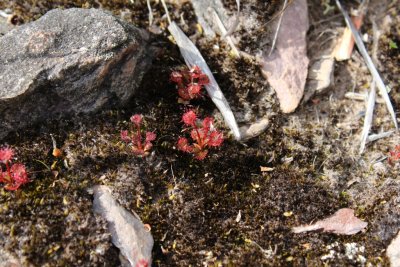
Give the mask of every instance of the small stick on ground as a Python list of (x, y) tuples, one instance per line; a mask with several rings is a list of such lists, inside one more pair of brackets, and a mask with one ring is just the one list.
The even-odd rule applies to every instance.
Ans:
[(153, 22), (153, 17), (154, 19), (152, 9), (151, 7), (150, 0), (147, 0), (147, 5), (149, 13), (148, 17), (149, 21), (149, 26), (151, 26)]
[(285, 0), (282, 10), (280, 14), (280, 16), (275, 33), (271, 49), (270, 50), (268, 57), (270, 57), (273, 52), (274, 48), (275, 48), (276, 42), (279, 32), (282, 21), (283, 15), (285, 10), (287, 6), (287, 0)]
[(231, 48), (234, 55), (238, 58), (240, 58), (240, 53), (236, 46), (235, 45), (231, 36), (229, 36), (227, 30), (226, 30), (224, 25), (216, 11), (213, 8), (213, 13), (218, 26), (223, 36), (226, 36), (226, 39)]
[[(346, 27), (341, 38), (339, 43), (338, 44), (335, 49), (335, 59), (338, 61), (342, 61), (347, 60), (351, 57), (354, 45), (354, 39), (351, 31), (349, 27)], [(354, 12), (351, 17), (352, 21), (353, 22), (356, 29), (358, 30), (361, 28), (365, 14), (366, 14), (369, 0), (365, 0), (360, 6), (357, 11)]]
[(167, 6), (165, 2), (165, 0), (161, 0), (163, 6), (166, 13), (167, 19), (169, 24), (171, 24), (171, 20)]
[(378, 140), (382, 138), (385, 138), (390, 136), (395, 132), (393, 131), (386, 131), (388, 132), (384, 132), (377, 134), (373, 134), (369, 135), (367, 139), (367, 143), (370, 142), (372, 142)]
[[(368, 101), (368, 93), (363, 93), (347, 92), (345, 95), (345, 97), (351, 100), (362, 101)], [(376, 103), (381, 104), (385, 104), (384, 100), (381, 98), (376, 98)]]
[(373, 81), (371, 85), (371, 91), (369, 95), (367, 104), (366, 113), (364, 121), (364, 124), (361, 136), (361, 140), (359, 154), (362, 154), (365, 148), (366, 143), (367, 141), (369, 132), (371, 128), (373, 116), (376, 94), (376, 88), (375, 81)]

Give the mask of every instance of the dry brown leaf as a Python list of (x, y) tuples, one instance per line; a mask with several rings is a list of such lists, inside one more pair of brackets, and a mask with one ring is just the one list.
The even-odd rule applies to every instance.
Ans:
[(309, 26), (307, 0), (298, 0), (289, 5), (283, 14), (282, 21), (276, 43), (276, 48), (270, 56), (263, 57), (261, 62), (262, 66), (262, 72), (271, 86), (275, 91), (279, 100), (281, 110), (285, 113), (290, 113), (295, 110), (303, 96), (305, 83), (307, 77), (309, 60), (307, 56), (307, 49), (306, 34)]
[(324, 232), (331, 232), (336, 234), (345, 235), (350, 235), (355, 234), (359, 232), (365, 228), (369, 224), (361, 220), (354, 216), (354, 210), (347, 208), (343, 208), (334, 213), (333, 215), (325, 219), (318, 221), (311, 225), (307, 225), (303, 226), (295, 227), (291, 230), (295, 233), (300, 233), (309, 231), (320, 230)]
[(93, 210), (107, 220), (112, 242), (119, 249), (125, 260), (129, 262), (128, 266), (151, 266), (151, 262), (152, 250), (154, 242), (153, 238), (150, 232), (150, 225), (144, 225), (136, 213), (133, 214), (120, 205), (117, 200), (113, 198), (111, 190), (108, 186), (102, 185), (98, 185), (91, 188), (94, 196)]

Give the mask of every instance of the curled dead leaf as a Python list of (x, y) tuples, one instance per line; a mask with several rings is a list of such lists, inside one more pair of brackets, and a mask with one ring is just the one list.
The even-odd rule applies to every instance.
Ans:
[(300, 233), (310, 231), (321, 230), (324, 232), (329, 232), (342, 235), (350, 235), (355, 234), (363, 230), (368, 224), (368, 223), (361, 220), (354, 216), (354, 210), (347, 208), (343, 208), (334, 213), (333, 215), (325, 219), (318, 221), (312, 225), (308, 225), (296, 227), (293, 227), (292, 230), (295, 233)]

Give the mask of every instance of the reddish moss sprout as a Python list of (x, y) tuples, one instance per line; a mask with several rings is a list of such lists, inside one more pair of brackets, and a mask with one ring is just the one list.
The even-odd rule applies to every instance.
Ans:
[(220, 147), (224, 139), (223, 134), (215, 129), (213, 125), (213, 117), (207, 117), (202, 121), (197, 119), (197, 115), (192, 109), (183, 114), (182, 119), (185, 125), (191, 129), (190, 133), (193, 143), (190, 145), (188, 139), (184, 137), (179, 137), (177, 145), (178, 149), (185, 152), (193, 154), (195, 158), (199, 160), (203, 160), (207, 156), (209, 147)]
[(0, 150), (0, 162), (5, 165), (5, 171), (3, 171), (3, 167), (0, 165), (0, 183), (5, 183), (4, 189), (13, 191), (18, 189), (22, 185), (30, 181), (29, 180), (26, 169), (24, 165), (20, 163), (16, 163), (11, 165), (11, 160), (15, 152), (10, 148), (6, 147), (1, 149)]
[(129, 136), (128, 130), (121, 130), (121, 139), (132, 147), (132, 151), (135, 155), (142, 156), (147, 156), (152, 147), (152, 143), (156, 138), (156, 134), (152, 132), (146, 132), (144, 139), (142, 136), (141, 126), (142, 120), (142, 115), (138, 114), (134, 114), (130, 119), (133, 124), (134, 128)]
[(206, 74), (202, 73), (201, 69), (197, 66), (193, 66), (193, 68), (188, 71), (176, 71), (172, 72), (170, 77), (171, 81), (176, 83), (178, 88), (178, 94), (184, 101), (188, 101), (193, 99), (198, 98), (202, 95), (201, 93), (201, 89), (210, 82), (208, 77)]
[(397, 145), (394, 150), (389, 152), (390, 153), (390, 157), (389, 155), (388, 160), (389, 164), (394, 165), (396, 161), (397, 162), (400, 161), (400, 145)]

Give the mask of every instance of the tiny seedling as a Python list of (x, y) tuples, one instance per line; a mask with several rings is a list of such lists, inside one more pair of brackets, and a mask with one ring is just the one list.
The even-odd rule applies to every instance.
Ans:
[(207, 117), (202, 121), (197, 119), (197, 115), (192, 109), (183, 114), (182, 118), (183, 122), (190, 130), (190, 135), (193, 141), (190, 145), (188, 139), (184, 137), (179, 137), (177, 145), (178, 149), (185, 152), (193, 154), (195, 158), (199, 160), (203, 160), (207, 156), (208, 152), (208, 148), (213, 147), (220, 147), (224, 139), (223, 134), (215, 129), (213, 123), (214, 119), (211, 117)]
[(121, 139), (132, 147), (132, 151), (135, 155), (140, 156), (147, 156), (152, 147), (152, 143), (156, 138), (156, 134), (153, 132), (145, 132), (145, 136), (143, 138), (141, 128), (142, 120), (142, 115), (138, 114), (134, 114), (130, 119), (133, 125), (133, 128), (130, 134), (129, 134), (128, 130), (121, 130)]
[(178, 93), (181, 99), (185, 101), (190, 101), (190, 100), (198, 98), (202, 96), (201, 92), (204, 86), (210, 83), (209, 79), (207, 75), (202, 72), (198, 66), (194, 66), (193, 68), (189, 70), (175, 71), (171, 73), (170, 80), (177, 84), (178, 89)]
[(392, 49), (398, 49), (398, 47), (397, 43), (392, 40), (389, 40), (389, 48)]
[(5, 183), (4, 188), (8, 190), (14, 191), (18, 189), (22, 185), (30, 181), (29, 180), (26, 169), (24, 164), (19, 163), (11, 164), (11, 160), (15, 152), (9, 147), (5, 147), (0, 149), (0, 162), (4, 164), (6, 169), (4, 172), (2, 166), (0, 166), (0, 183)]

